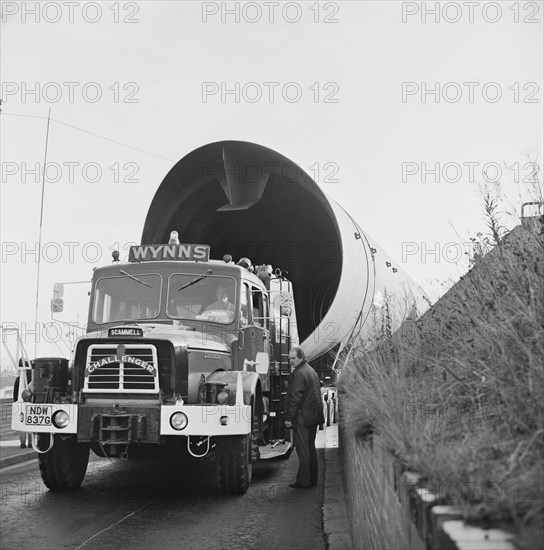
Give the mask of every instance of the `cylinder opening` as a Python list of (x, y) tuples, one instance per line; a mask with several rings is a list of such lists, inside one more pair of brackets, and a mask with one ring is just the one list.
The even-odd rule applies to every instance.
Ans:
[(219, 259), (225, 254), (231, 254), (235, 261), (244, 256), (249, 258), (254, 265), (270, 264), (287, 272), (286, 277), (293, 282), (299, 334), (302, 341), (312, 332), (328, 310), (336, 294), (342, 270), (342, 249), (338, 226), (328, 200), (310, 177), (291, 161), (270, 149), (248, 142), (218, 142), (197, 149), (179, 161), (165, 177), (152, 202), (147, 216), (142, 237), (142, 244), (167, 243), (171, 230), (178, 231), (182, 242), (205, 243), (211, 245), (211, 257)]

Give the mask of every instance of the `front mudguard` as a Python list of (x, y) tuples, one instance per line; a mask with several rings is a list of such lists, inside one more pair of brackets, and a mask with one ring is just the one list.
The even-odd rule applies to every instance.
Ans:
[(252, 405), (256, 403), (256, 399), (261, 397), (261, 385), (259, 376), (256, 372), (233, 371), (218, 371), (211, 374), (207, 377), (206, 382), (222, 382), (228, 384), (229, 399), (228, 404), (233, 405), (239, 402), (238, 393), (238, 375), (241, 375), (243, 398), (243, 404), (248, 405)]

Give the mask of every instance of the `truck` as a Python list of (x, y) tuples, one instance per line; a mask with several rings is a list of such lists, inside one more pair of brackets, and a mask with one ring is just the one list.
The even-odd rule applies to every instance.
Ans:
[[(52, 490), (76, 489), (84, 479), (91, 449), (97, 456), (124, 458), (153, 454), (153, 448), (196, 459), (213, 456), (217, 488), (223, 493), (244, 494), (252, 478), (252, 465), (255, 461), (289, 454), (293, 446), (284, 424), (285, 395), (289, 371), (288, 354), (290, 347), (298, 344), (296, 319), (291, 282), (270, 266), (253, 267), (247, 258), (235, 263), (228, 254), (219, 260), (210, 259), (210, 247), (204, 244), (180, 243), (175, 230), (166, 244), (132, 246), (127, 263), (121, 263), (115, 252), (113, 264), (98, 268), (93, 272), (86, 334), (77, 340), (71, 361), (61, 358), (38, 358), (31, 362), (32, 384), (20, 390), (19, 412), (13, 416), (13, 429), (33, 432), (42, 480)], [(52, 307), (57, 311), (63, 308), (59, 298), (53, 298)]]
[[(130, 248), (127, 261), (120, 261), (120, 252), (114, 252), (112, 264), (93, 270), (86, 332), (76, 341), (70, 357), (38, 357), (31, 361), (24, 353), (18, 399), (13, 405), (12, 429), (32, 432), (43, 481), (52, 490), (76, 489), (85, 477), (90, 451), (102, 457), (158, 456), (167, 453), (213, 462), (217, 488), (222, 493), (244, 494), (250, 484), (254, 461), (288, 456), (292, 450), (290, 432), (284, 428), (290, 348), (299, 344), (326, 386), (338, 375), (338, 357), (372, 334), (372, 319), (385, 312), (392, 331), (404, 320), (422, 313), (426, 302), (423, 292), (342, 207), (329, 198), (299, 166), (275, 151), (252, 142), (226, 141), (207, 144), (184, 156), (165, 176), (150, 205), (139, 244)], [(56, 288), (51, 311), (63, 310), (62, 287)], [(32, 369), (32, 382), (27, 386), (24, 370)]]

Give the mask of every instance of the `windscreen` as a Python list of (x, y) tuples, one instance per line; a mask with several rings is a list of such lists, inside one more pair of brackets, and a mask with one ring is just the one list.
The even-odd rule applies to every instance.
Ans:
[(109, 323), (119, 321), (131, 321), (152, 319), (159, 316), (162, 279), (158, 274), (132, 274), (98, 279), (96, 283), (93, 298), (93, 321), (98, 324)]
[(167, 300), (167, 315), (173, 319), (198, 320), (228, 324), (234, 321), (236, 300), (235, 281), (231, 277), (203, 276), (192, 274), (177, 273), (169, 276)]

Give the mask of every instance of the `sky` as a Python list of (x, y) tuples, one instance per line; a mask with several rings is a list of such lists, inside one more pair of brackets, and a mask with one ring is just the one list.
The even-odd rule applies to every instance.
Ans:
[[(340, 203), (434, 300), (467, 271), (470, 238), (487, 232), (482, 204), (482, 188), (501, 193), (500, 216), (506, 229), (517, 225), (521, 204), (539, 194), (534, 170), (543, 171), (543, 36), (544, 4), (540, 2), (362, 2), (2, 2), (0, 47), (2, 112), (0, 118), (1, 207), (1, 339), (15, 353), (15, 339), (7, 328), (19, 327), (31, 355), (67, 353), (70, 338), (68, 329), (59, 336), (50, 323), (49, 305), (54, 282), (90, 281), (93, 268), (110, 262), (111, 250), (139, 242), (147, 209), (164, 176), (177, 161), (197, 147), (222, 139), (253, 141), (277, 151), (301, 166), (331, 199)], [(85, 299), (86, 285), (66, 285), (65, 302), (74, 306)], [(46, 142), (47, 148), (40, 255), (36, 252), (40, 234), (42, 179)], [(82, 323), (87, 313), (78, 306)]]

